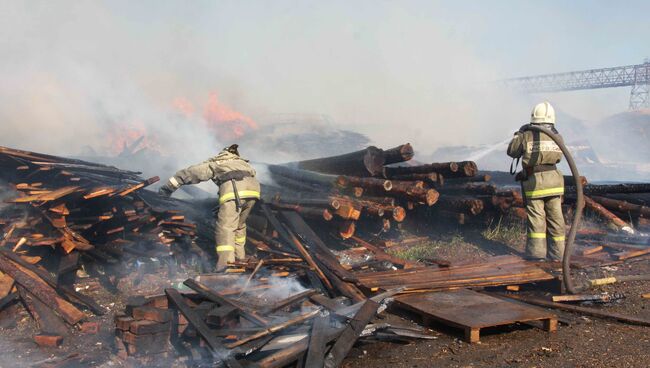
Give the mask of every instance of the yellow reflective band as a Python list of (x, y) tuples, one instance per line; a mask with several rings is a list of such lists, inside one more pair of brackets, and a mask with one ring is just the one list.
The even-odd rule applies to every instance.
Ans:
[[(243, 199), (247, 199), (254, 198), (259, 199), (260, 197), (260, 192), (256, 191), (248, 190), (241, 190), (243, 191), (238, 191), (239, 197)], [(230, 192), (225, 194), (220, 197), (219, 201), (220, 205), (228, 201), (235, 199), (235, 194), (234, 192)]]
[(169, 183), (175, 188), (179, 188), (181, 185), (175, 177), (171, 177), (169, 180)]
[(565, 236), (559, 236), (555, 237), (553, 237), (551, 238), (555, 241), (565, 241)]
[(539, 190), (530, 191), (526, 191), (525, 194), (526, 197), (532, 197), (550, 195), (560, 195), (564, 194), (564, 187), (558, 187), (554, 188), (551, 188)]
[(216, 247), (216, 252), (220, 252), (235, 251), (235, 250), (234, 246), (230, 245), (220, 245)]
[(246, 242), (246, 236), (241, 236), (243, 237), (236, 237), (235, 239), (235, 243), (242, 244)]
[(528, 238), (535, 239), (545, 239), (546, 237), (546, 233), (528, 233)]

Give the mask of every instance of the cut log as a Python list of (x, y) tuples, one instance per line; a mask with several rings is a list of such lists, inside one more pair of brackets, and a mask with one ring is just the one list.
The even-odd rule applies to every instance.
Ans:
[(301, 161), (292, 164), (300, 169), (307, 170), (330, 174), (341, 175), (370, 176), (375, 176), (381, 174), (385, 160), (384, 154), (382, 150), (373, 146), (371, 146), (363, 150), (337, 156)]
[(298, 181), (321, 186), (325, 188), (330, 188), (335, 184), (337, 176), (333, 175), (322, 174), (317, 172), (293, 168), (288, 166), (274, 165), (268, 165), (268, 168), (274, 178), (278, 176), (286, 177)]
[(423, 203), (429, 206), (431, 206), (437, 202), (440, 196), (440, 194), (434, 189), (424, 187), (421, 182), (392, 181), (393, 187), (391, 190), (390, 195), (405, 199), (409, 201)]
[(408, 181), (422, 181), (428, 184), (437, 186), (438, 188), (444, 184), (444, 180), (442, 175), (437, 173), (412, 173), (414, 174), (394, 175), (387, 178), (391, 180)]
[(622, 200), (612, 199), (604, 197), (598, 196), (594, 196), (591, 198), (606, 208), (610, 210), (622, 212), (628, 212), (633, 215), (640, 216), (646, 218), (650, 218), (650, 207), (645, 207), (647, 206), (633, 204)]
[(436, 207), (440, 209), (457, 213), (468, 213), (474, 215), (478, 215), (483, 211), (484, 207), (484, 203), (479, 199), (463, 196), (453, 196), (447, 195), (441, 197)]
[(435, 172), (444, 175), (445, 178), (462, 177), (471, 177), (476, 175), (478, 171), (477, 166), (473, 161), (464, 161), (462, 162), (435, 163), (416, 166), (409, 166), (387, 167), (383, 170), (384, 177), (392, 177), (398, 175), (403, 175), (421, 173), (430, 173)]
[(628, 232), (633, 232), (632, 227), (624, 221), (588, 196), (584, 196), (585, 204), (587, 208), (616, 228), (616, 229)]
[(390, 180), (375, 178), (371, 178), (351, 176), (344, 176), (342, 175), (337, 177), (336, 181), (337, 185), (343, 188), (351, 188), (358, 187), (381, 193), (390, 191), (393, 186)]
[(383, 151), (384, 160), (384, 164), (386, 165), (398, 163), (408, 161), (412, 159), (414, 155), (414, 151), (410, 143), (408, 143), (389, 149)]

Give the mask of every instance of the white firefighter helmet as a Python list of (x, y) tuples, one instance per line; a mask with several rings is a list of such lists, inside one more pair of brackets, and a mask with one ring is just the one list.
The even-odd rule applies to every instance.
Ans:
[(548, 123), (549, 124), (555, 124), (555, 113), (554, 109), (550, 103), (545, 101), (536, 105), (533, 109), (531, 115), (531, 123), (536, 124)]

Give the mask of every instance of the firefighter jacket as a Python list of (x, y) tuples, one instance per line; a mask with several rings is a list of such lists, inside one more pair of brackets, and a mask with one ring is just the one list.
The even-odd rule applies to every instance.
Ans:
[[(542, 198), (561, 195), (564, 195), (564, 182), (562, 173), (554, 166), (559, 163), (563, 155), (558, 145), (547, 135), (543, 133), (526, 130), (524, 125), (514, 136), (508, 147), (507, 153), (510, 157), (518, 159), (521, 158), (523, 170), (521, 179), (524, 194), (526, 198)], [(543, 124), (543, 126), (550, 129), (555, 133), (557, 133), (552, 124)]]
[[(183, 185), (190, 184), (197, 184), (204, 181), (213, 180), (219, 187), (219, 203), (221, 204), (235, 199), (234, 187), (236, 187), (238, 194), (241, 199), (260, 199), (260, 185), (255, 177), (256, 173), (253, 167), (245, 160), (234, 154), (224, 150), (216, 156), (201, 163), (178, 171), (174, 176), (170, 178), (167, 184), (172, 191)], [(231, 182), (231, 178), (235, 180), (235, 185)]]

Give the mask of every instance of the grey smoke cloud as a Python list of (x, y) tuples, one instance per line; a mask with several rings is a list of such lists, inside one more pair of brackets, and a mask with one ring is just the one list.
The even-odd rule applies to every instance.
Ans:
[[(224, 137), (215, 137), (198, 124), (182, 119), (173, 111), (173, 100), (182, 96), (202, 108), (211, 92), (216, 92), (224, 103), (264, 124), (264, 116), (279, 113), (321, 113), (330, 116), (341, 127), (367, 134), (375, 145), (390, 146), (409, 141), (420, 153), (430, 153), (440, 146), (500, 142), (524, 122), (534, 101), (548, 97), (566, 111), (577, 114), (587, 111), (596, 119), (610, 107), (594, 109), (591, 99), (563, 94), (532, 97), (517, 96), (494, 88), (490, 82), (507, 76), (563, 70), (559, 59), (534, 57), (532, 43), (508, 28), (509, 23), (523, 34), (536, 36), (541, 46), (549, 46), (570, 29), (529, 30), (515, 13), (546, 15), (559, 13), (558, 20), (568, 20), (572, 13), (554, 10), (553, 5), (527, 4), (469, 5), (417, 1), (401, 3), (375, 1), (314, 3), (290, 1), (264, 2), (169, 2), (153, 1), (131, 2), (26, 1), (0, 3), (0, 68), (4, 80), (0, 85), (0, 144), (60, 154), (77, 154), (87, 145), (97, 150), (103, 149), (112, 131), (131, 126), (145, 129), (179, 161), (173, 164), (184, 165), (202, 160), (224, 144)], [(609, 101), (609, 94), (597, 101)], [(569, 50), (565, 42), (559, 50)]]

